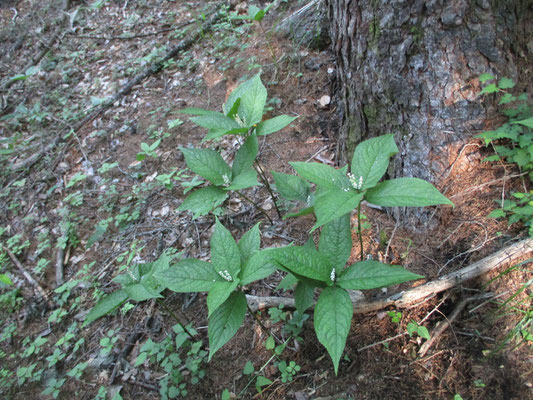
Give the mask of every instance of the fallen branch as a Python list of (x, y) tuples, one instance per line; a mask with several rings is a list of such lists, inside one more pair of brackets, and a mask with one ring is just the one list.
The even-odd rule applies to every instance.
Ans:
[[(515, 263), (529, 253), (533, 252), (533, 239), (526, 239), (507, 247), (497, 252), (458, 271), (443, 276), (433, 281), (427, 283), (384, 298), (372, 300), (362, 299), (360, 300), (352, 298), (354, 306), (354, 314), (362, 314), (379, 310), (392, 305), (398, 308), (410, 308), (428, 300), (433, 297), (438, 293), (459, 285), (469, 280), (482, 275), (492, 270), (505, 263)], [(247, 299), (251, 310), (254, 312), (261, 309), (282, 306), (286, 308), (295, 308), (294, 298), (276, 297), (262, 297), (247, 295)]]
[(8, 255), (14, 264), (19, 270), (27, 281), (31, 284), (41, 297), (45, 299), (49, 305), (51, 303), (49, 297), (45, 290), (40, 285), (23, 266), (17, 258), (14, 253), (12, 253), (10, 249), (0, 244), (1, 249)]
[[(68, 18), (68, 14), (66, 12), (70, 6), (70, 0), (63, 0), (60, 11), (63, 15), (59, 23), (59, 26), (55, 32), (50, 38), (41, 51), (30, 61), (23, 67), (22, 73), (25, 73), (30, 67), (38, 65), (42, 59), (48, 52), (55, 43), (59, 37), (64, 25)], [(17, 80), (9, 79), (4, 85), (4, 90), (9, 89)]]
[[(109, 99), (98, 106), (90, 113), (70, 129), (76, 134), (81, 128), (107, 110), (116, 102), (126, 95), (130, 93), (134, 86), (138, 85), (146, 78), (157, 73), (164, 68), (165, 63), (176, 56), (181, 52), (187, 49), (191, 46), (207, 32), (211, 30), (213, 25), (224, 15), (220, 12), (216, 13), (208, 20), (192, 35), (188, 38), (183, 40), (177, 45), (167, 52), (164, 57), (148, 66), (142, 71), (129, 80), (124, 86)], [(26, 159), (12, 165), (11, 169), (15, 170), (28, 168), (32, 166), (55, 147), (65, 140), (65, 136), (68, 130), (64, 130), (63, 132), (59, 133), (53, 141), (45, 147)]]
[(459, 315), (466, 306), (467, 303), (473, 301), (481, 300), (494, 297), (493, 293), (483, 293), (478, 295), (467, 298), (461, 301), (446, 320), (439, 323), (430, 334), (430, 339), (423, 344), (420, 348), (418, 353), (419, 357), (424, 357), (427, 353), (431, 347), (442, 334), (454, 321)]

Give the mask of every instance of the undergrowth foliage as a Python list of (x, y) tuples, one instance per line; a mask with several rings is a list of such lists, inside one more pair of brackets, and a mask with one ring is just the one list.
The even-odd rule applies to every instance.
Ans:
[(479, 77), (482, 83), (491, 82), (486, 84), (480, 94), (485, 95), (495, 93), (501, 95), (498, 104), (504, 108), (502, 112), (509, 120), (492, 131), (486, 131), (478, 135), (482, 139), (495, 150), (496, 154), (485, 159), (485, 161), (504, 161), (517, 166), (523, 176), (524, 182), (524, 188), (530, 188), (529, 190), (519, 191), (511, 193), (512, 198), (508, 198), (498, 201), (501, 207), (491, 212), (490, 216), (496, 218), (507, 217), (510, 224), (521, 221), (529, 230), (529, 235), (533, 238), (533, 190), (531, 189), (533, 181), (533, 104), (529, 101), (526, 93), (516, 96), (509, 91), (516, 85), (510, 78), (501, 78), (497, 83), (492, 75), (485, 74)]
[[(390, 158), (398, 151), (392, 134), (363, 141), (355, 150), (349, 170), (347, 165), (339, 170), (320, 163), (290, 162), (300, 177), (273, 172), (277, 191), (283, 198), (304, 202), (306, 207), (289, 217), (315, 212), (316, 223), (310, 232), (322, 227), (317, 250), (311, 237), (305, 246), (260, 249), (260, 231), (258, 223), (237, 242), (217, 218), (211, 241), (211, 263), (189, 257), (174, 263), (165, 255), (154, 263), (134, 266), (115, 279), (123, 288), (103, 298), (86, 317), (86, 324), (112, 311), (128, 300), (139, 301), (161, 297), (165, 289), (176, 292), (207, 292), (209, 352), (208, 360), (233, 337), (243, 322), (248, 308), (244, 287), (279, 270), (285, 272), (295, 284), (294, 294), (296, 306), (300, 315), (313, 306), (315, 289), (321, 290), (314, 308), (314, 326), (317, 337), (329, 353), (337, 374), (352, 320), (353, 306), (348, 290), (364, 290), (385, 287), (422, 277), (397, 266), (364, 259), (362, 252), (360, 261), (346, 267), (352, 248), (350, 214), (355, 209), (361, 221), (360, 210), (362, 200), (382, 206), (426, 206), (452, 203), (428, 182), (415, 178), (403, 178), (379, 182), (387, 171)], [(275, 200), (268, 178), (257, 161), (258, 149), (257, 137), (277, 132), (292, 122), (296, 118), (284, 115), (263, 121), (267, 92), (258, 74), (236, 88), (223, 106), (223, 113), (188, 107), (183, 112), (195, 115), (191, 120), (209, 131), (203, 142), (231, 134), (242, 136), (242, 142), (230, 166), (215, 149), (180, 148), (190, 169), (211, 183), (193, 192), (181, 205), (180, 209), (191, 211), (195, 217), (210, 213), (221, 214), (226, 200), (232, 191), (248, 199), (239, 191), (258, 185), (257, 175)], [(297, 370), (296, 364), (281, 364), (288, 380)], [(262, 209), (264, 216), (273, 224), (271, 217)], [(357, 230), (362, 241), (360, 221)], [(185, 325), (177, 319), (179, 325), (187, 332)]]

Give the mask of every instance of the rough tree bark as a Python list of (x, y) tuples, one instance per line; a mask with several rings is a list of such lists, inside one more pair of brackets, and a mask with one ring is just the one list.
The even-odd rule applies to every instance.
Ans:
[[(527, 0), (503, 1), (473, 0), (325, 0), (329, 13), (332, 47), (337, 63), (338, 96), (341, 121), (337, 153), (343, 163), (347, 162), (356, 144), (364, 139), (394, 132), (400, 151), (393, 163), (389, 172), (392, 177), (415, 176), (438, 184), (458, 149), (467, 139), (480, 132), (486, 117), (487, 104), (483, 104), (476, 96), (480, 89), (477, 77), (483, 73), (490, 73), (498, 77), (505, 76), (516, 79), (518, 75), (516, 57), (531, 57), (521, 39), (531, 40), (532, 2)], [(396, 213), (403, 223), (422, 228), (429, 214), (413, 208)]]

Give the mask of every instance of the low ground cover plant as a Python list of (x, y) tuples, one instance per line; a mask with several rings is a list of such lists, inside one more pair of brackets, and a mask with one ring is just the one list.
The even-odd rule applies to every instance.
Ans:
[[(346, 267), (352, 249), (351, 212), (356, 210), (358, 217), (357, 231), (361, 240), (361, 204), (363, 200), (386, 207), (453, 204), (430, 183), (416, 178), (401, 178), (379, 182), (387, 171), (390, 158), (398, 151), (392, 134), (365, 140), (356, 147), (348, 173), (348, 166), (338, 169), (323, 164), (296, 162), (290, 163), (300, 177), (273, 172), (278, 193), (287, 199), (306, 202), (306, 208), (296, 215), (314, 212), (317, 221), (311, 231), (321, 228), (318, 250), (311, 237), (305, 246), (290, 245), (279, 248), (260, 249), (260, 232), (258, 223), (237, 242), (226, 227), (215, 216), (215, 227), (211, 240), (211, 263), (190, 257), (171, 264), (168, 259), (151, 264), (136, 266), (117, 279), (124, 287), (101, 300), (86, 318), (89, 322), (115, 309), (128, 299), (138, 301), (161, 297), (165, 288), (175, 292), (207, 292), (209, 359), (233, 337), (243, 322), (248, 308), (245, 292), (246, 286), (279, 270), (287, 273), (295, 284), (294, 295), (298, 312), (303, 313), (313, 306), (316, 288), (321, 291), (314, 307), (314, 326), (317, 337), (330, 355), (337, 374), (353, 314), (353, 305), (348, 291), (373, 289), (401, 283), (422, 277), (396, 265), (387, 265), (370, 259), (365, 260), (361, 250), (360, 261)], [(237, 192), (258, 185), (257, 176), (271, 190), (267, 177), (257, 161), (258, 151), (257, 137), (275, 132), (290, 124), (295, 118), (284, 115), (262, 121), (267, 94), (258, 74), (234, 89), (223, 107), (223, 113), (193, 108), (183, 110), (196, 116), (190, 120), (209, 130), (204, 141), (231, 134), (242, 136), (243, 142), (230, 166), (215, 149), (180, 148), (190, 169), (211, 183), (193, 192), (181, 205), (181, 209), (191, 211), (195, 217), (212, 212), (218, 214), (230, 191)], [(272, 219), (262, 210), (272, 224)]]

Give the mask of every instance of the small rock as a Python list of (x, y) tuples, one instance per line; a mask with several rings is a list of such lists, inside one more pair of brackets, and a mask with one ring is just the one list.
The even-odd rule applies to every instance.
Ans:
[(330, 104), (331, 100), (330, 96), (326, 95), (323, 95), (319, 100), (319, 105), (324, 108)]
[(170, 211), (170, 207), (168, 206), (164, 206), (160, 211), (160, 216), (163, 217), (167, 216), (168, 215)]

